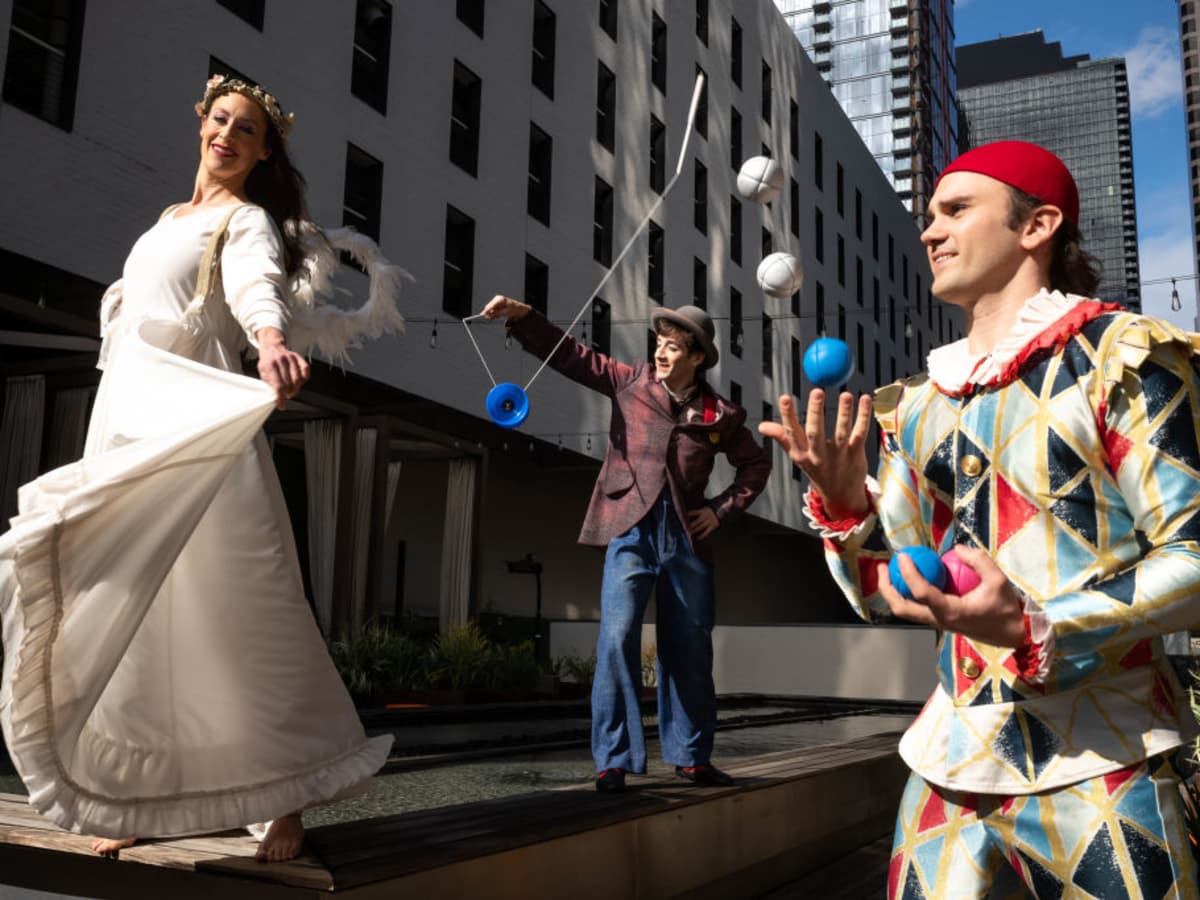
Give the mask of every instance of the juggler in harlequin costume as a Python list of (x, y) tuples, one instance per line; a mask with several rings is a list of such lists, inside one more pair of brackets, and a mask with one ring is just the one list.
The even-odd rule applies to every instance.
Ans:
[[(899, 746), (912, 772), (898, 815), (887, 889), (891, 898), (983, 898), (996, 882), (1021, 880), (1038, 897), (1200, 897), (1171, 755), (1196, 729), (1163, 650), (1162, 635), (1193, 627), (1200, 618), (1200, 387), (1193, 339), (1168, 324), (1087, 298), (1099, 282), (1089, 257), (1080, 250), (1078, 194), (1072, 177), (1058, 157), (1030, 143), (1002, 142), (972, 150), (947, 167), (930, 202), (931, 223), (922, 235), (933, 273), (932, 293), (964, 311), (968, 337), (930, 352), (927, 372), (877, 390), (873, 405), (882, 438), (878, 482), (868, 479), (865, 449), (872, 399), (840, 395), (834, 435), (824, 434), (822, 391), (810, 395), (806, 422), (798, 423), (791, 398), (781, 398), (782, 423), (762, 426), (811, 477), (805, 508), (826, 542), (828, 565), (856, 611), (867, 621), (889, 612), (939, 629), (937, 688)], [(963, 596), (947, 595), (926, 582), (906, 557), (899, 566), (914, 598), (907, 601), (893, 588), (885, 566), (893, 551), (915, 545), (942, 553), (952, 547), (982, 581)]]

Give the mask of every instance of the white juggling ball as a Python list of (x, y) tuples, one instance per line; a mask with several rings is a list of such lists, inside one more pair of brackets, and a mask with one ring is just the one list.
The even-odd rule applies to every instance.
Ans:
[(769, 203), (779, 195), (784, 185), (785, 178), (783, 170), (778, 162), (766, 156), (755, 156), (748, 159), (742, 164), (737, 177), (737, 191), (744, 199), (763, 204)]
[(757, 281), (763, 292), (774, 298), (781, 299), (790, 296), (800, 290), (803, 280), (803, 271), (800, 261), (791, 254), (784, 252), (773, 252), (763, 259), (757, 269)]

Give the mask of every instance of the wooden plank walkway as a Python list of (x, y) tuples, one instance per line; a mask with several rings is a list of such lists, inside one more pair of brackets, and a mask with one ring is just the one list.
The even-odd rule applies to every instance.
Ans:
[(896, 752), (898, 735), (892, 732), (850, 742), (758, 755), (728, 768), (739, 781), (734, 788), (699, 788), (680, 781), (633, 780), (637, 789), (621, 795), (599, 794), (587, 785), (314, 828), (307, 833), (305, 857), (281, 865), (255, 862), (255, 840), (238, 832), (140, 843), (122, 852), (119, 861), (100, 859), (89, 849), (90, 839), (59, 830), (35, 814), (21, 796), (0, 794), (0, 882), (101, 898), (149, 897), (296, 900), (332, 893), (357, 898), (393, 896), (587, 897), (756, 897), (886, 835), (907, 772)]

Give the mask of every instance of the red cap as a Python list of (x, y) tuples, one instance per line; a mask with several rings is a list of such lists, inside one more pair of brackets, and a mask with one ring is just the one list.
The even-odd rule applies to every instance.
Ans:
[(943, 172), (939, 180), (952, 172), (965, 171), (986, 175), (1037, 198), (1044, 203), (1058, 207), (1067, 219), (1078, 224), (1079, 200), (1076, 184), (1065, 164), (1053, 153), (1035, 144), (1019, 141), (999, 141), (973, 149), (955, 159)]

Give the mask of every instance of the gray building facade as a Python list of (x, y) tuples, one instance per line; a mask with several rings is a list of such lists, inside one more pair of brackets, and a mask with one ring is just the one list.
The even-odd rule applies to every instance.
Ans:
[[(1191, 218), (1194, 271), (1200, 272), (1200, 37), (1197, 33), (1197, 13), (1195, 0), (1178, 0), (1178, 10), (1180, 19), (1181, 59), (1184, 87), (1191, 200)], [(1200, 307), (1197, 307), (1193, 328), (1200, 330)]]
[(1080, 225), (1085, 249), (1100, 261), (1103, 275), (1097, 296), (1140, 309), (1140, 285), (1129, 88), (1124, 58), (1091, 59), (1086, 55), (1064, 57), (1058, 42), (1047, 42), (1040, 31), (958, 47), (959, 94), (970, 147), (998, 140), (1017, 139), (1038, 143), (1060, 156), (1074, 175), (1080, 194)]

